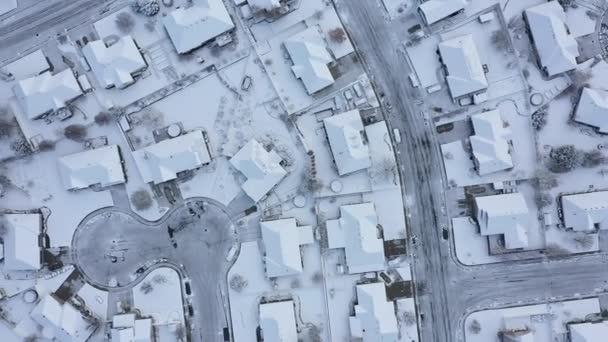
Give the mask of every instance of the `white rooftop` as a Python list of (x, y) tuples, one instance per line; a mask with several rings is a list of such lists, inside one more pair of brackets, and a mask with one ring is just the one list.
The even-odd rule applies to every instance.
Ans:
[(474, 158), (479, 174), (483, 175), (512, 168), (513, 163), (510, 151), (509, 142), (511, 138), (511, 130), (505, 126), (499, 110), (495, 109), (490, 111), (470, 116), (475, 133), (470, 139)]
[(345, 205), (340, 207), (341, 218), (326, 221), (327, 228), (328, 244), (329, 248), (344, 248), (349, 273), (354, 274), (382, 270), (385, 268), (385, 262), (384, 245), (383, 241), (379, 236), (378, 227), (378, 219), (375, 208), (373, 203), (361, 203), (363, 204)]
[(604, 321), (597, 323), (586, 323), (568, 324), (571, 338), (571, 342), (603, 342), (606, 340), (606, 336), (608, 336), (608, 321)]
[(288, 301), (276, 302), (272, 303), (260, 304), (260, 327), (264, 342), (294, 342), (298, 341), (296, 321), (295, 318), (294, 302), (290, 300)]
[(444, 66), (446, 66), (447, 74), (446, 78), (452, 98), (455, 99), (466, 95), (478, 93), (487, 89), (488, 84), (476, 45), (471, 34), (454, 38), (441, 42), (438, 46)]
[(356, 286), (357, 298), (358, 304), (354, 306), (355, 316), (349, 317), (351, 334), (352, 338), (360, 338), (364, 342), (395, 342), (399, 340), (398, 336), (399, 330), (395, 314), (395, 307), (393, 302), (387, 300), (386, 293), (386, 289), (384, 283), (371, 283)]
[(573, 36), (569, 33), (566, 22), (566, 16), (564, 11), (559, 2), (555, 1), (544, 2), (538, 5), (528, 8), (524, 12), (537, 54), (539, 58), (541, 67), (543, 68), (548, 76), (553, 76), (576, 68), (577, 64), (576, 59), (579, 55), (577, 42)]
[(42, 335), (46, 338), (51, 339), (55, 338), (59, 341), (66, 342), (83, 342), (87, 340), (93, 332), (90, 322), (86, 321), (77, 309), (69, 303), (62, 304), (51, 295), (44, 296), (31, 313), (30, 316), (35, 322), (42, 326)]
[(113, 317), (111, 333), (111, 342), (153, 342), (153, 334), (152, 319), (148, 318), (144, 319), (136, 319), (135, 314), (121, 314)]
[(210, 162), (211, 158), (208, 149), (202, 130), (196, 130), (189, 133), (181, 135), (175, 138), (167, 139), (133, 152), (133, 156), (144, 182), (148, 183), (152, 182), (158, 184), (175, 179), (178, 173), (195, 169)]
[(109, 47), (102, 40), (92, 41), (85, 46), (82, 51), (96, 78), (101, 85), (106, 88), (116, 87), (122, 89), (136, 82), (132, 76), (146, 69), (147, 65), (133, 39), (131, 36), (125, 36)]
[(235, 26), (222, 0), (195, 0), (193, 6), (188, 8), (181, 7), (171, 12), (162, 19), (166, 30), (177, 52), (181, 54), (186, 53), (201, 46), (205, 43), (226, 32), (232, 30)]
[(338, 169), (338, 174), (342, 176), (359, 170), (366, 169), (371, 166), (371, 162), (369, 148), (364, 139), (364, 129), (362, 120), (358, 110), (353, 110), (347, 112), (329, 117), (324, 120), (325, 128), (335, 162)]
[(118, 146), (116, 145), (109, 145), (98, 148), (84, 151), (61, 157), (58, 160), (60, 175), (65, 188), (69, 190), (78, 189), (83, 189), (98, 184), (103, 187), (124, 183), (126, 181)]
[(41, 250), (39, 244), (39, 238), (42, 228), (42, 218), (40, 214), (8, 214), (0, 216), (0, 224), (6, 225), (6, 233), (4, 237), (4, 271), (30, 270), (39, 270), (41, 267)]
[(333, 84), (334, 79), (327, 65), (334, 61), (327, 48), (327, 45), (323, 38), (319, 26), (312, 26), (307, 29), (287, 39), (284, 44), (293, 64), (292, 70), (296, 78), (301, 79), (309, 95), (311, 95)]
[(566, 228), (571, 228), (576, 231), (592, 231), (598, 229), (608, 229), (608, 191), (598, 191), (594, 192), (569, 195), (561, 196), (562, 212), (563, 218)]
[(305, 226), (297, 227), (295, 218), (284, 219), (269, 221), (264, 221), (260, 223), (263, 240), (265, 248), (265, 256), (266, 272), (269, 278), (291, 275), (301, 273), (303, 269), (300, 248), (301, 245), (314, 243), (313, 231), (311, 226)]
[(248, 179), (242, 184), (242, 188), (249, 197), (256, 202), (260, 200), (286, 176), (288, 172), (279, 164), (282, 160), (280, 156), (274, 151), (268, 152), (256, 139), (252, 139), (230, 159), (231, 164)]
[(82, 95), (82, 91), (71, 69), (66, 69), (54, 75), (48, 72), (18, 81), (13, 88), (13, 92), (22, 110), (27, 118), (32, 119), (36, 119), (45, 114), (61, 109), (66, 108), (70, 102)]
[(529, 209), (524, 197), (521, 193), (510, 193), (501, 195), (483, 196), (475, 197), (476, 211), (476, 216), (480, 229), (480, 233), (485, 236), (494, 235), (504, 235), (505, 248), (510, 249), (526, 248), (529, 242), (528, 235), (528, 230), (531, 223), (531, 218)]
[(14, 77), (14, 78), (19, 80), (35, 76), (41, 74), (41, 73), (50, 69), (49, 63), (42, 51), (43, 50), (37, 50), (5, 66), (3, 69)]
[(575, 121), (597, 128), (600, 133), (608, 133), (608, 91), (597, 89), (593, 89), (585, 87), (583, 89), (577, 105), (574, 117)]
[(247, 2), (254, 12), (261, 10), (270, 11), (277, 9), (281, 7), (281, 3), (280, 0), (247, 0)]
[(419, 5), (419, 9), (425, 22), (429, 25), (439, 21), (459, 11), (464, 9), (468, 4), (466, 0), (428, 0)]

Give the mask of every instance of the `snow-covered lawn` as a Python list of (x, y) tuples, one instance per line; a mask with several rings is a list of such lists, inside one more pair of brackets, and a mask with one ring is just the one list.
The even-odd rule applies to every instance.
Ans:
[(152, 316), (156, 325), (163, 325), (175, 323), (179, 323), (184, 324), (184, 309), (182, 297), (182, 289), (180, 276), (175, 270), (165, 267), (155, 269), (151, 272), (139, 283), (133, 289), (134, 309), (138, 309), (143, 316)]

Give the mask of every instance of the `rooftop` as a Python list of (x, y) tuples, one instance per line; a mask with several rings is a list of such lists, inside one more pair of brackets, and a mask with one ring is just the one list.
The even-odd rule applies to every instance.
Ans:
[(118, 146), (116, 145), (109, 145), (98, 148), (84, 151), (72, 154), (59, 158), (58, 162), (61, 178), (66, 189), (70, 190), (87, 188), (93, 185), (99, 185), (103, 187), (124, 183), (126, 181)]
[(510, 152), (509, 141), (511, 138), (511, 133), (510, 129), (506, 128), (499, 110), (493, 110), (470, 116), (475, 133), (470, 139), (476, 166), (480, 175), (483, 175), (512, 168), (514, 166)]
[(202, 130), (196, 130), (189, 133), (181, 135), (175, 138), (167, 139), (133, 152), (133, 156), (144, 182), (158, 184), (175, 179), (178, 173), (195, 169), (210, 162), (211, 158), (208, 149)]
[(425, 22), (429, 25), (437, 22), (451, 15), (464, 9), (468, 4), (466, 0), (428, 0), (419, 5), (419, 9)]
[(125, 88), (135, 82), (133, 75), (146, 69), (147, 65), (133, 39), (131, 36), (125, 36), (109, 47), (101, 40), (92, 41), (85, 46), (82, 51), (96, 78), (101, 85), (106, 88), (116, 87), (119, 88)]
[(339, 175), (345, 175), (357, 171), (365, 169), (371, 166), (371, 162), (369, 148), (364, 138), (364, 126), (358, 109), (347, 112), (329, 117), (324, 120), (325, 128), (332, 152), (338, 171)]
[(333, 84), (334, 79), (327, 65), (333, 62), (333, 58), (327, 49), (327, 45), (323, 38), (319, 26), (312, 26), (305, 30), (291, 37), (284, 42), (284, 45), (289, 54), (293, 64), (292, 69), (294, 75), (302, 81), (307, 91), (311, 95)]
[(42, 219), (41, 214), (8, 214), (0, 216), (0, 220), (6, 225), (6, 233), (3, 238), (4, 244), (4, 271), (35, 270), (41, 269), (41, 250), (39, 244), (39, 236), (42, 230)]
[(608, 229), (608, 191), (598, 191), (594, 192), (584, 193), (579, 194), (567, 195), (561, 197), (562, 211), (563, 218), (566, 228), (571, 228), (576, 231), (593, 231), (597, 229)]
[(248, 179), (241, 185), (244, 191), (253, 201), (258, 202), (287, 175), (287, 171), (280, 165), (282, 159), (275, 151), (267, 151), (256, 139), (252, 139), (230, 159), (231, 164)]
[(181, 7), (171, 12), (162, 19), (166, 30), (172, 42), (178, 53), (183, 54), (195, 49), (218, 36), (233, 29), (235, 26), (222, 0), (195, 0), (193, 6), (188, 8)]
[(349, 318), (351, 334), (352, 338), (360, 338), (365, 342), (398, 342), (399, 330), (395, 313), (395, 307), (393, 302), (387, 300), (386, 293), (386, 289), (384, 283), (371, 283), (356, 286), (357, 298), (358, 304), (354, 306), (355, 315)]
[(326, 221), (327, 228), (328, 244), (329, 248), (344, 248), (349, 273), (354, 274), (382, 270), (385, 268), (384, 242), (379, 236), (378, 227), (378, 219), (375, 208), (373, 203), (361, 203), (363, 204), (345, 205), (340, 207), (341, 218)]
[(295, 318), (294, 302), (290, 300), (288, 301), (277, 302), (262, 304), (259, 305), (260, 313), (260, 323), (261, 333), (265, 342), (277, 342), (298, 341), (296, 321)]
[(566, 23), (566, 14), (558, 1), (549, 1), (529, 8), (524, 11), (526, 19), (541, 66), (548, 76), (553, 76), (576, 68), (577, 64), (576, 58), (579, 56), (578, 45), (575, 39), (570, 33)]
[(510, 193), (506, 194), (475, 197), (476, 211), (477, 219), (480, 229), (481, 234), (486, 236), (502, 234), (504, 236), (505, 248), (510, 249), (524, 248), (528, 246), (528, 231), (531, 217), (529, 209), (524, 197), (521, 193)]
[(68, 104), (83, 94), (79, 84), (76, 79), (71, 69), (66, 69), (54, 75), (49, 72), (45, 72), (41, 75), (35, 76), (18, 81), (13, 88), (13, 92), (18, 102), (26, 117), (30, 119), (36, 119), (44, 115), (67, 107)]
[(487, 89), (488, 84), (476, 45), (471, 34), (468, 34), (441, 42), (438, 46), (441, 56), (443, 64), (446, 66), (447, 72), (446, 78), (452, 98), (456, 99), (466, 95), (478, 93)]
[(303, 272), (300, 248), (301, 245), (313, 243), (314, 241), (312, 226), (305, 226), (297, 227), (295, 218), (284, 219), (269, 221), (264, 221), (260, 223), (265, 250), (265, 256), (266, 272), (269, 278), (291, 275)]
[(585, 87), (583, 89), (577, 105), (574, 117), (575, 121), (597, 128), (599, 132), (608, 134), (608, 92), (600, 89), (594, 89)]

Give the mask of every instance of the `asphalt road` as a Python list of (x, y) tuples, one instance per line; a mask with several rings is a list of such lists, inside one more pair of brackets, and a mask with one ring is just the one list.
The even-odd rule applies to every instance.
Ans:
[(224, 207), (207, 199), (190, 199), (176, 207), (157, 222), (148, 222), (127, 211), (114, 208), (102, 209), (88, 216), (79, 226), (74, 235), (72, 246), (73, 260), (87, 282), (100, 288), (114, 291), (118, 288), (129, 289), (140, 280), (148, 272), (138, 272), (139, 268), (144, 271), (146, 265), (160, 259), (177, 267), (189, 277), (193, 295), (192, 300), (194, 312), (192, 323), (193, 341), (223, 341), (223, 328), (228, 326), (227, 298), (223, 295), (227, 293), (226, 274), (230, 265), (225, 259), (231, 246), (236, 242), (236, 234), (233, 230), (232, 215), (228, 213)]
[(421, 341), (427, 342), (463, 341), (464, 327), (463, 321), (470, 312), (491, 308), (535, 303), (558, 299), (562, 300), (603, 293), (608, 290), (608, 257), (603, 255), (588, 255), (559, 259), (520, 261), (491, 265), (467, 267), (457, 262), (449, 241), (442, 238), (442, 228), (450, 226), (444, 211), (445, 195), (443, 185), (445, 181), (439, 147), (431, 120), (415, 110), (414, 103), (419, 101), (407, 78), (411, 72), (404, 53), (400, 50), (408, 29), (401, 19), (388, 21), (379, 0), (335, 0), (338, 11), (379, 93), (384, 95), (384, 108), (389, 126), (401, 130), (402, 142), (396, 146), (404, 189), (404, 197), (410, 234), (416, 236), (419, 242), (410, 246), (415, 256), (413, 266), (415, 282), (419, 285), (417, 298), (419, 314), (425, 318), (420, 320)]
[(0, 61), (7, 59), (20, 53), (67, 29), (75, 27), (100, 15), (102, 10), (124, 4), (127, 0), (40, 0), (38, 4), (21, 9), (0, 21)]

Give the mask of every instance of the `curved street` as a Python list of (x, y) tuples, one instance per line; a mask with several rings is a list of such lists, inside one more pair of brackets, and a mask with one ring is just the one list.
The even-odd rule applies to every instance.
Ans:
[(105, 208), (93, 213), (83, 220), (75, 233), (72, 245), (73, 261), (88, 283), (106, 290), (127, 289), (131, 287), (144, 277), (148, 268), (161, 261), (176, 265), (189, 277), (193, 295), (192, 300), (194, 314), (193, 341), (214, 341), (221, 340), (224, 327), (228, 326), (229, 313), (226, 309), (227, 303), (226, 275), (229, 267), (226, 257), (232, 245), (236, 243), (233, 221), (226, 208), (209, 199), (196, 198), (187, 200), (170, 211), (157, 222), (149, 222), (128, 211), (115, 208)]

